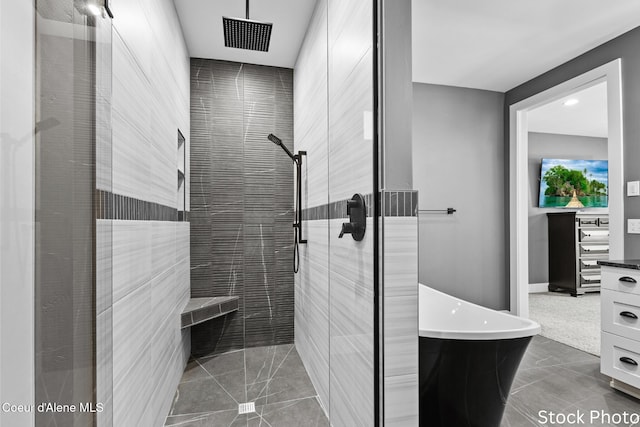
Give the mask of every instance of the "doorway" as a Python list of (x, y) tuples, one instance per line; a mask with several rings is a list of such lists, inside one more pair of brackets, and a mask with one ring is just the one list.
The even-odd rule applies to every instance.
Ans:
[(510, 222), (510, 311), (514, 314), (529, 318), (529, 229), (528, 225), (529, 185), (528, 165), (529, 137), (528, 113), (536, 108), (553, 101), (559, 100), (574, 92), (591, 87), (603, 82), (607, 84), (608, 153), (609, 171), (609, 228), (610, 232), (609, 255), (611, 259), (623, 258), (624, 249), (623, 238), (624, 225), (623, 220), (623, 156), (622, 123), (621, 60), (617, 59), (510, 106), (509, 111), (509, 141), (510, 153), (509, 164)]
[(530, 110), (527, 115), (529, 148), (528, 153), (529, 200), (528, 209), (529, 244), (529, 317), (542, 325), (540, 335), (595, 355), (600, 355), (600, 268), (596, 261), (608, 258), (608, 161), (607, 83), (603, 81), (587, 88), (582, 88), (563, 97)]

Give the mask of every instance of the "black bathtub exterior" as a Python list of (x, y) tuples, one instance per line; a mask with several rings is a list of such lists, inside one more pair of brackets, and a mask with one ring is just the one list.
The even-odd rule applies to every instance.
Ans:
[(532, 337), (497, 340), (460, 340), (419, 337), (420, 414), (420, 427), (499, 427), (512, 383), (522, 358)]

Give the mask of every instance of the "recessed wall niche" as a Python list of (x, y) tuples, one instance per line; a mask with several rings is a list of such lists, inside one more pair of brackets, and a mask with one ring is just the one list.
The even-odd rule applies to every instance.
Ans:
[(178, 128), (177, 135), (178, 135), (177, 148), (177, 201), (178, 221), (186, 221), (186, 194), (185, 187), (186, 165), (186, 141), (184, 136)]

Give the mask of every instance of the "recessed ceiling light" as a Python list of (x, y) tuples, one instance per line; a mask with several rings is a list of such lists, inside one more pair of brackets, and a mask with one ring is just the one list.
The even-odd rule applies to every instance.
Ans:
[(572, 98), (567, 100), (562, 104), (565, 106), (571, 106), (575, 105), (579, 103), (579, 101), (578, 99)]
[(87, 4), (87, 10), (91, 15), (96, 16), (100, 16), (101, 14), (101, 8), (94, 4)]

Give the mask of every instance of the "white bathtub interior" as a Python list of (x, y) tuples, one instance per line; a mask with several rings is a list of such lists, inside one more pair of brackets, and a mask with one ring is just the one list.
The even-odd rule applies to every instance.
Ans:
[(540, 325), (534, 321), (480, 306), (457, 298), (431, 288), (423, 284), (419, 284), (419, 336), (426, 337), (448, 339), (488, 340), (517, 338), (536, 335), (540, 332)]

